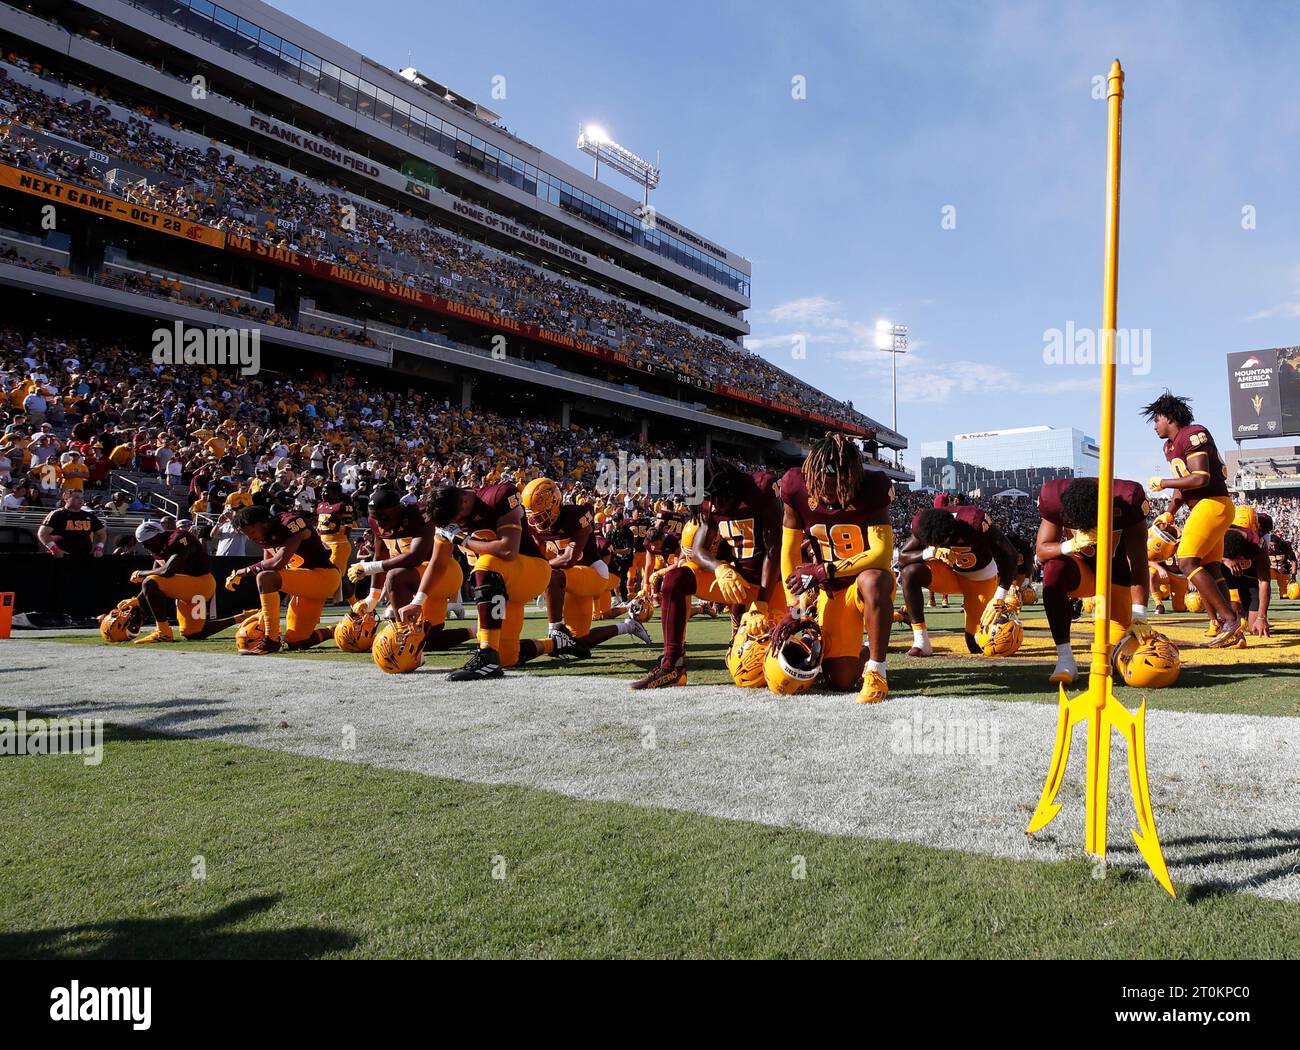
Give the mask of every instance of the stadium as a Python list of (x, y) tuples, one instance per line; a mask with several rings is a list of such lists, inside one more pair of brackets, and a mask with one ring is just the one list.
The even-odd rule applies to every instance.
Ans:
[[(1243, 449), (1243, 439), (1283, 437), (1300, 413), (1285, 349), (1259, 402), (1261, 351), (1229, 353), (1230, 399), (1188, 405), (1172, 368), (1141, 394), (1090, 380), (1071, 418), (998, 396), (994, 372), (972, 382), (981, 425), (918, 410), (913, 442), (899, 429), (898, 405), (924, 405), (947, 380), (909, 382), (907, 369), (930, 352), (914, 327), (879, 322), (868, 350), (889, 352), (893, 379), (851, 355), (815, 368), (770, 351), (774, 321), (797, 315), (816, 345), (862, 325), (767, 305), (763, 270), (686, 209), (659, 211), (669, 176), (591, 123), (581, 129), (581, 168), (505, 125), (509, 101), (443, 84), (440, 70), (396, 67), (259, 0), (17, 0), (0, 4), (0, 668), (0, 758), (15, 819), (5, 823), (0, 957), (70, 961), (232, 958), (1294, 958), (1300, 939), (1297, 448)], [(1120, 477), (1110, 410), (1141, 426), (1149, 483)], [(1097, 521), (1113, 503), (1112, 557), (1098, 557)], [(1104, 100), (1116, 122), (1123, 81), (1116, 63)], [(1098, 187), (1105, 124), (1090, 113)], [(1092, 716), (1067, 696), (1109, 695)], [(1085, 748), (1077, 722), (1111, 742)]]

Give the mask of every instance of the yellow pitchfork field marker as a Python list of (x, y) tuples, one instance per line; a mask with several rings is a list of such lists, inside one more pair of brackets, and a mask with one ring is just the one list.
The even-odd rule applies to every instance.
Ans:
[[(1074, 726), (1088, 719), (1085, 819), (1085, 848), (1093, 856), (1104, 859), (1107, 848), (1107, 817), (1112, 729), (1120, 733), (1127, 745), (1129, 776), (1139, 829), (1132, 831), (1134, 842), (1158, 882), (1173, 897), (1175, 893), (1156, 830), (1147, 775), (1145, 732), (1145, 700), (1136, 712), (1129, 711), (1114, 694), (1111, 665), (1111, 624), (1112, 562), (1108, 553), (1114, 546), (1103, 541), (1097, 544), (1095, 618), (1088, 691), (1071, 700), (1060, 685), (1058, 726), (1051, 763), (1040, 799), (1026, 832), (1035, 833), (1048, 825), (1062, 809), (1055, 801), (1064, 778)], [(1122, 110), (1124, 74), (1117, 59), (1108, 76), (1107, 200), (1103, 308), (1103, 336), (1098, 521), (1105, 537), (1105, 523), (1113, 521), (1115, 373)]]

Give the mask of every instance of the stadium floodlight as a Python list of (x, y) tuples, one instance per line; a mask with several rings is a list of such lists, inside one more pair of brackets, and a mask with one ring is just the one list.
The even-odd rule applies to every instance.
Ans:
[(602, 127), (590, 124), (580, 125), (576, 148), (594, 158), (593, 178), (598, 179), (601, 162), (643, 186), (643, 203), (648, 204), (649, 191), (657, 187), (660, 176), (659, 167), (613, 141)]
[[(892, 430), (898, 433), (897, 406), (897, 358), (899, 354), (907, 352), (908, 329), (906, 325), (896, 324), (884, 319), (877, 321), (875, 325), (875, 345), (878, 350), (891, 353), (892, 393)], [(894, 449), (894, 464), (898, 465), (898, 450)]]

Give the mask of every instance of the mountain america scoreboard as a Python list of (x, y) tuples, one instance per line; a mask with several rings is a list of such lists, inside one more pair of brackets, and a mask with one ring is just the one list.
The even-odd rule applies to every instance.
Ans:
[(1237, 441), (1300, 434), (1300, 346), (1230, 353), (1227, 357), (1232, 436)]

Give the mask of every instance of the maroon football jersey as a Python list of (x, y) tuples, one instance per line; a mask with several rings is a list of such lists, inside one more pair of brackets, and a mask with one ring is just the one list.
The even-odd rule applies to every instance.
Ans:
[(301, 512), (295, 510), (279, 514), (268, 524), (267, 537), (263, 545), (268, 551), (282, 549), (292, 537), (306, 530), (306, 535), (297, 547), (296, 557), (301, 559), (301, 568), (312, 569), (333, 568), (329, 552), (316, 531), (303, 517)]
[(1176, 437), (1165, 442), (1164, 451), (1166, 458), (1173, 468), (1175, 476), (1184, 477), (1192, 473), (1191, 458), (1203, 454), (1209, 458), (1202, 469), (1208, 472), (1209, 480), (1205, 486), (1197, 489), (1182, 491), (1183, 499), (1190, 508), (1204, 498), (1228, 496), (1229, 492), (1226, 483), (1227, 471), (1211, 435), (1205, 428), (1196, 423), (1180, 429)]
[[(883, 472), (866, 470), (854, 499), (844, 506), (837, 506), (811, 497), (801, 468), (791, 468), (783, 477), (780, 484), (781, 500), (797, 515), (807, 538), (813, 541), (817, 560), (827, 562), (853, 557), (866, 551), (869, 543), (869, 527), (889, 526), (889, 507), (893, 497), (893, 483)], [(831, 590), (842, 589), (853, 584), (853, 579), (831, 581)]]
[(406, 553), (410, 550), (416, 538), (429, 532), (429, 524), (417, 505), (403, 505), (400, 509), (398, 520), (392, 528), (384, 529), (375, 517), (369, 518), (369, 527), (375, 538), (375, 552), (382, 550), (390, 557)]
[[(957, 536), (948, 545), (956, 558), (952, 567), (958, 573), (973, 573), (983, 569), (994, 560), (996, 530), (987, 514), (980, 508), (968, 505), (942, 508), (952, 513), (958, 524)], [(915, 536), (923, 512), (919, 512), (911, 521), (911, 532)]]
[[(1136, 482), (1115, 478), (1113, 485), (1114, 515), (1112, 529), (1118, 531), (1138, 523), (1145, 523), (1151, 509), (1143, 486)], [(1062, 528), (1066, 527), (1062, 516), (1061, 501), (1065, 489), (1073, 479), (1057, 479), (1046, 483), (1040, 491), (1039, 504), (1040, 517)]]
[(732, 565), (745, 580), (756, 585), (761, 584), (762, 573), (767, 545), (777, 538), (766, 536), (764, 520), (770, 518), (772, 509), (778, 498), (775, 491), (776, 475), (770, 471), (760, 470), (745, 476), (739, 496), (727, 506), (715, 506), (708, 500), (701, 504), (700, 517), (702, 522), (716, 527), (719, 537), (730, 545), (733, 553)]
[(174, 556), (179, 556), (174, 571), (176, 575), (198, 576), (207, 575), (212, 571), (208, 554), (202, 542), (192, 533), (178, 529), (171, 533), (158, 557), (164, 565)]
[[(1145, 524), (1150, 507), (1143, 485), (1129, 480), (1115, 479), (1113, 485), (1114, 515), (1111, 531), (1117, 533), (1135, 524)], [(1059, 479), (1048, 482), (1040, 491), (1039, 510), (1041, 519), (1066, 529), (1062, 515), (1061, 500), (1063, 492), (1072, 479)], [(1112, 582), (1117, 585), (1127, 585), (1131, 582), (1129, 561), (1122, 544), (1117, 537), (1112, 559)], [(1095, 571), (1095, 556), (1088, 556), (1081, 559)]]
[[(481, 530), (496, 532), (500, 520), (521, 505), (516, 486), (510, 482), (502, 482), (474, 490), (474, 503), (464, 527), (466, 534)], [(542, 555), (525, 516), (521, 516), (520, 528), (522, 533), (519, 550), (520, 555), (538, 557)]]
[(355, 519), (353, 504), (345, 501), (334, 503), (319, 501), (315, 508), (317, 532), (323, 537), (333, 538), (338, 537), (345, 538)]
[(583, 530), (590, 530), (584, 548), (575, 564), (582, 565), (591, 565), (600, 558), (596, 535), (592, 527), (594, 519), (594, 508), (589, 504), (563, 504), (553, 526), (545, 530), (529, 526), (545, 557), (549, 560), (559, 556), (565, 547)]

